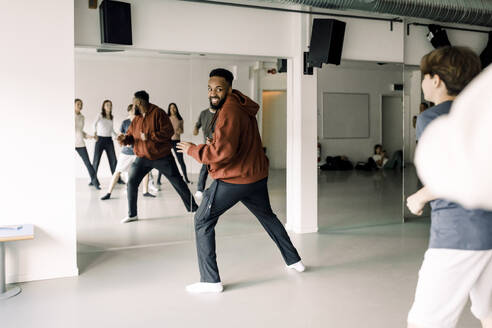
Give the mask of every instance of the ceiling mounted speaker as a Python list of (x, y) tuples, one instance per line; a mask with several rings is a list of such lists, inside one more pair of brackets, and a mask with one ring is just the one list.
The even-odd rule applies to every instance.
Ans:
[(427, 35), (428, 40), (429, 40), (435, 49), (445, 46), (449, 46), (451, 45), (449, 39), (448, 39), (446, 31), (442, 29), (439, 25), (430, 24), (428, 27), (429, 28), (429, 32)]
[(344, 22), (333, 19), (314, 19), (313, 23), (311, 39), (309, 50), (308, 59), (310, 66), (315, 67), (321, 67), (323, 63), (339, 65), (341, 60), (346, 22)]
[(100, 20), (101, 42), (106, 43), (128, 45), (132, 45), (131, 9), (129, 3), (117, 1), (104, 0), (99, 7), (100, 15)]

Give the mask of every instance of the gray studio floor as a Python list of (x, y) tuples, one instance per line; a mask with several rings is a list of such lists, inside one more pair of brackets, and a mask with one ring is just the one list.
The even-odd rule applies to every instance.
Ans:
[[(308, 268), (303, 274), (288, 272), (284, 267), (279, 253), (267, 235), (243, 206), (238, 206), (222, 217), (217, 227), (217, 243), (218, 259), (225, 291), (218, 295), (188, 295), (183, 286), (198, 279), (195, 250), (192, 238), (192, 216), (184, 213), (184, 206), (166, 181), (156, 199), (139, 199), (139, 222), (122, 225), (118, 222), (125, 216), (127, 208), (123, 185), (113, 192), (114, 199), (103, 202), (99, 200), (101, 192), (88, 188), (84, 179), (77, 180), (78, 249), (79, 277), (26, 283), (22, 284), (23, 291), (19, 296), (0, 303), (0, 328), (43, 327), (266, 327), (298, 328), (311, 327), (375, 327), (405, 327), (406, 315), (412, 302), (419, 267), (426, 248), (429, 227), (428, 220), (422, 219), (401, 224), (401, 173), (391, 171), (371, 173), (353, 172), (321, 172), (319, 176), (319, 211), (320, 233), (291, 236)], [(269, 181), (272, 205), (283, 221), (285, 216), (285, 172), (273, 171)], [(466, 308), (458, 327), (481, 327)]]

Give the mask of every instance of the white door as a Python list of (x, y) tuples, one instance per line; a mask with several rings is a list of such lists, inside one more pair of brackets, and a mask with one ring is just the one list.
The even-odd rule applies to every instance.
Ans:
[(403, 111), (402, 96), (382, 96), (382, 141), (383, 147), (386, 151), (389, 158), (395, 151), (403, 149)]
[(286, 169), (286, 128), (287, 102), (286, 91), (263, 91), (262, 98), (262, 138), (263, 144), (267, 149), (267, 155), (269, 159), (271, 168), (278, 169)]

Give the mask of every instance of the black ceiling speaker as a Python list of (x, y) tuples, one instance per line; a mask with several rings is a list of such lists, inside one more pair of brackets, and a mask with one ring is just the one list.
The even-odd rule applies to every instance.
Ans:
[(449, 46), (451, 45), (449, 39), (448, 39), (446, 31), (442, 29), (439, 25), (430, 24), (428, 27), (429, 29), (429, 33), (427, 34), (427, 38), (431, 43), (435, 49), (445, 46)]
[(485, 48), (480, 55), (480, 57), (482, 69), (485, 69), (492, 61), (492, 31), (490, 32), (489, 33), (489, 39), (487, 44)]
[(344, 22), (333, 19), (314, 19), (313, 21), (312, 32), (308, 57), (308, 63), (313, 67), (321, 67), (323, 63), (339, 65), (340, 64), (342, 52), (346, 23)]
[(277, 72), (279, 73), (283, 73), (287, 72), (287, 59), (283, 59), (279, 58), (278, 60), (277, 58)]
[(127, 3), (118, 1), (104, 0), (99, 7), (100, 15), (100, 20), (101, 42), (104, 43), (120, 44), (125, 45), (132, 45), (131, 11), (130, 3)]

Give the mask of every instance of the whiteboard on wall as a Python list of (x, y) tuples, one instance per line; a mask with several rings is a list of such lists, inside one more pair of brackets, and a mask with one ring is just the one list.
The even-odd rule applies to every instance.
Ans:
[(323, 138), (330, 139), (353, 138), (369, 138), (370, 134), (369, 103), (369, 94), (345, 93), (333, 93), (325, 92), (323, 95)]

